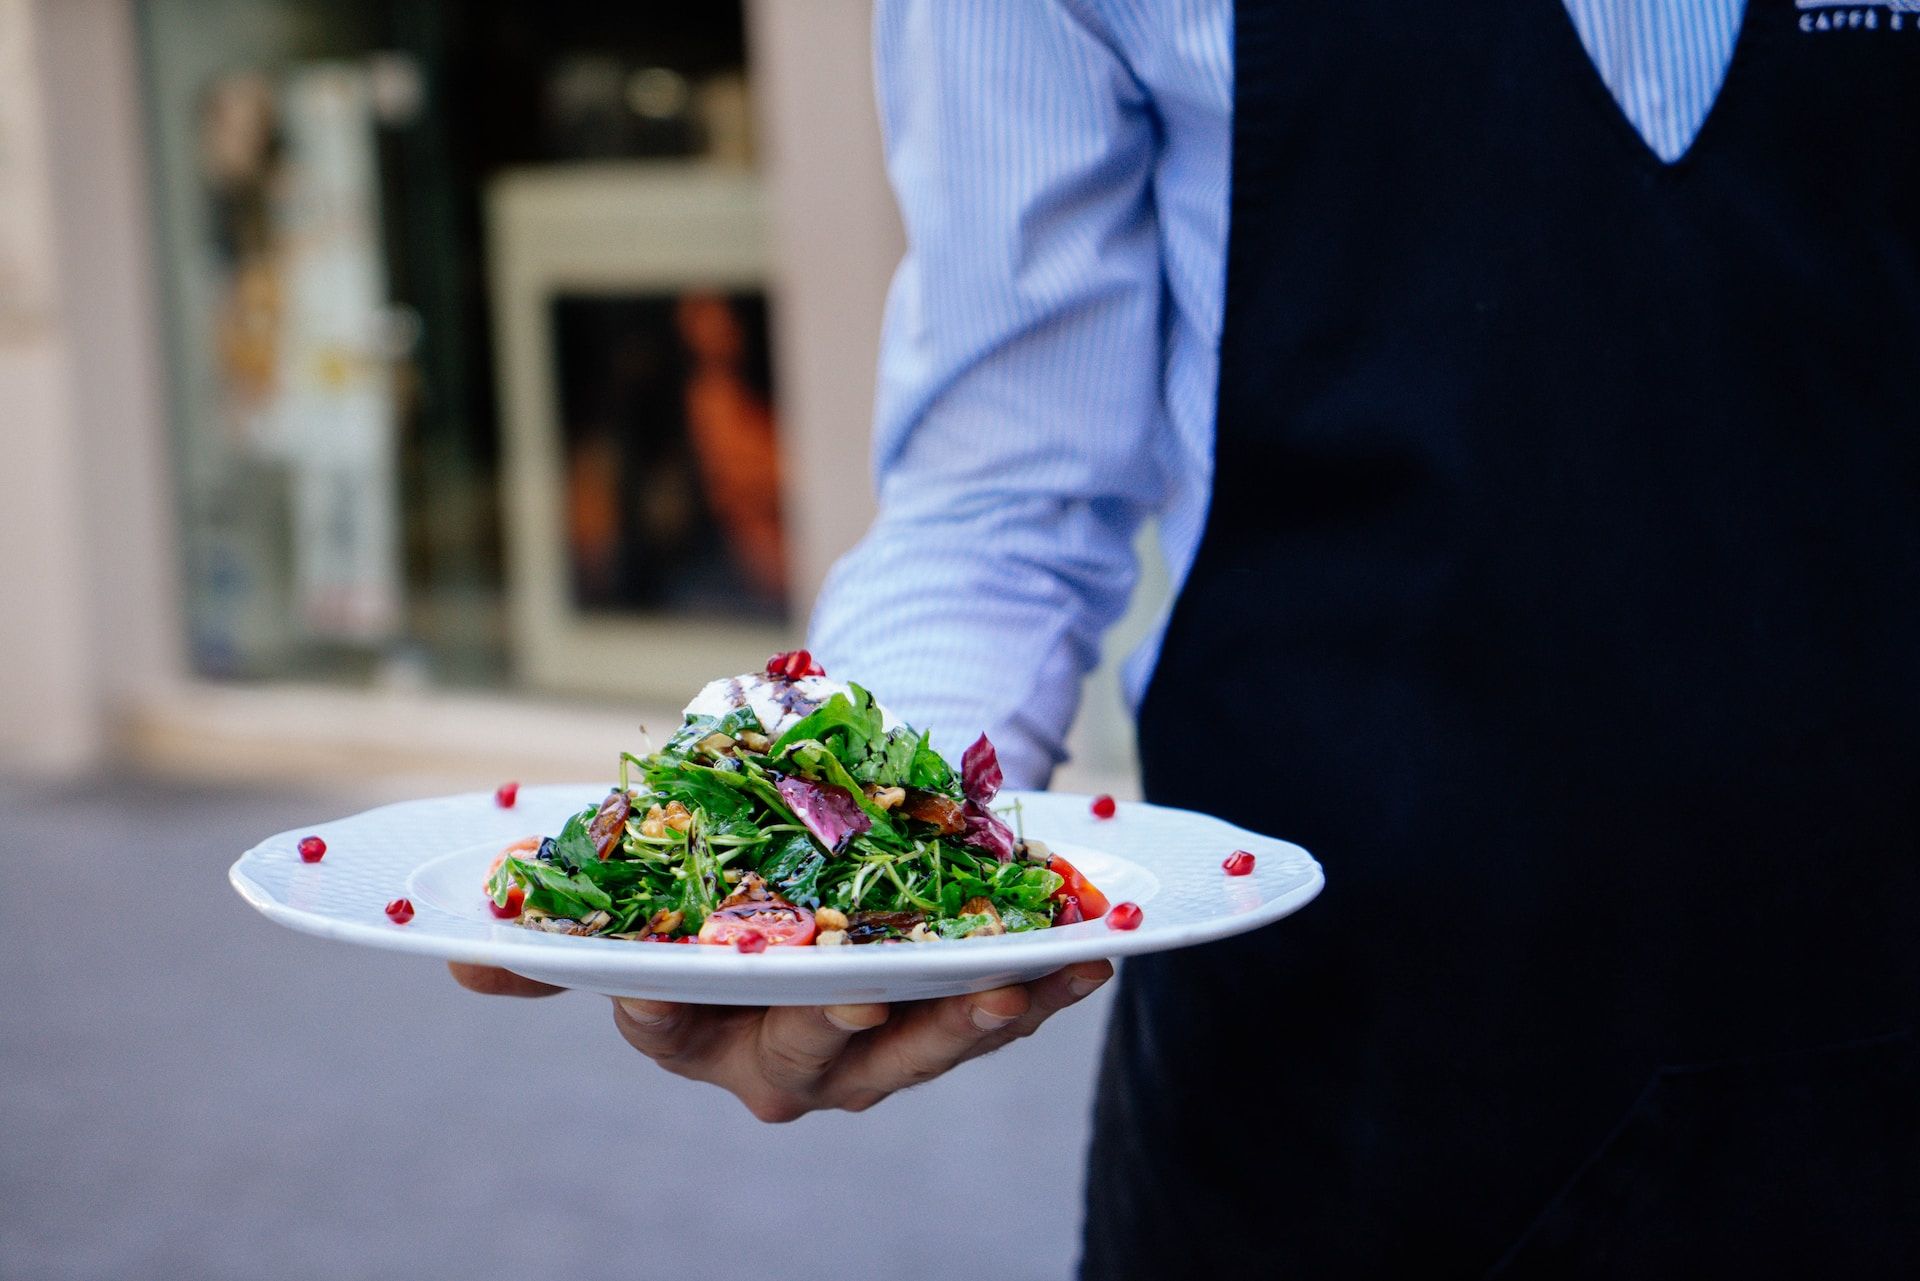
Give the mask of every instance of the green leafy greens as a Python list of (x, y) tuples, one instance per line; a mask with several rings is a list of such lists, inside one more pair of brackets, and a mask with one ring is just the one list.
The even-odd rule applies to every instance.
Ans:
[[(710, 917), (748, 894), (820, 913), (850, 940), (947, 938), (1049, 927), (1063, 879), (1044, 865), (977, 839), (985, 822), (999, 823), (983, 806), (998, 783), (998, 769), (984, 740), (969, 752), (965, 779), (933, 748), (928, 734), (886, 720), (866, 690), (855, 684), (812, 707), (774, 739), (747, 705), (718, 716), (689, 716), (661, 749), (647, 756), (621, 755), (620, 784), (606, 801), (572, 816), (536, 854), (512, 853), (490, 876), (486, 892), (504, 910), (516, 887), (524, 894), (523, 923), (570, 932), (665, 940), (697, 935)], [(991, 778), (982, 792), (976, 754)], [(595, 836), (605, 839), (618, 830), (603, 858)]]

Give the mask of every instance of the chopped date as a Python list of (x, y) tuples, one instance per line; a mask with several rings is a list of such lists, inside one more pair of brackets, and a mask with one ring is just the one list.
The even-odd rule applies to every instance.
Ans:
[(926, 919), (924, 913), (913, 911), (861, 911), (849, 914), (845, 941), (850, 944), (860, 944), (893, 941), (903, 938)]
[(599, 860), (606, 861), (619, 845), (632, 810), (632, 796), (629, 792), (617, 790), (609, 795), (588, 827), (587, 834), (595, 849)]
[(966, 828), (966, 816), (962, 805), (938, 793), (916, 788), (906, 788), (904, 799), (897, 808), (910, 818), (935, 826), (941, 835), (955, 835)]

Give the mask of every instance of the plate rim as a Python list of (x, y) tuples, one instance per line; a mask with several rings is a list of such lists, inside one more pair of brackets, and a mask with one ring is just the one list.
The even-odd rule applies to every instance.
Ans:
[[(886, 981), (869, 948), (793, 948), (746, 954), (724, 948), (674, 948), (628, 941), (538, 934), (523, 942), (508, 937), (469, 938), (402, 925), (351, 920), (289, 905), (249, 874), (247, 863), (280, 843), (299, 839), (292, 828), (252, 844), (228, 869), (228, 882), (245, 902), (272, 922), (306, 935), (396, 952), (512, 969), (519, 963), (550, 975), (623, 973), (671, 984), (678, 974), (690, 981), (738, 979), (760, 973), (788, 981), (814, 974), (824, 981), (864, 978)], [(988, 939), (946, 940), (912, 946), (912, 978), (953, 979), (1037, 963), (1050, 969), (1094, 959), (1114, 959), (1200, 945), (1260, 929), (1308, 905), (1325, 887), (1324, 867), (1305, 848), (1283, 838), (1253, 832), (1202, 811), (1129, 800), (1121, 808), (1146, 808), (1221, 825), (1232, 832), (1286, 847), (1291, 857), (1304, 863), (1296, 883), (1244, 912), (1216, 914), (1201, 920), (1130, 931), (1092, 931), (1064, 938), (1043, 930)], [(392, 802), (321, 824), (372, 818), (386, 811), (420, 804), (488, 798), (488, 792), (470, 792)], [(401, 875), (408, 879), (429, 863), (467, 850), (468, 844), (426, 852), (407, 864)], [(1010, 790), (1004, 795), (1018, 799), (1045, 795), (1050, 802), (1093, 799), (1077, 793)], [(1164, 870), (1130, 855), (1113, 853), (1164, 879)], [(582, 783), (550, 785), (559, 788), (598, 787)], [(502, 922), (496, 929), (517, 932), (522, 928)], [(900, 955), (900, 949), (884, 948), (879, 955)]]

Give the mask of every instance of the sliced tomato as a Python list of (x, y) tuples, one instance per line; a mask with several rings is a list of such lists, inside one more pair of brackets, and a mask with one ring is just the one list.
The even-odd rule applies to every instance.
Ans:
[(1054, 894), (1054, 900), (1060, 900), (1070, 897), (1076, 901), (1083, 919), (1094, 919), (1104, 916), (1109, 908), (1109, 900), (1069, 862), (1057, 854), (1050, 856), (1048, 869), (1063, 878), (1063, 884)]
[(508, 857), (538, 850), (544, 839), (535, 835), (514, 842), (504, 848), (500, 854), (495, 857), (489, 867), (488, 874), (489, 879), (498, 870)]
[(755, 935), (763, 937), (769, 946), (798, 946), (812, 943), (816, 931), (814, 914), (808, 909), (776, 899), (743, 902), (719, 908), (708, 916), (697, 935), (701, 944), (735, 945), (744, 937)]

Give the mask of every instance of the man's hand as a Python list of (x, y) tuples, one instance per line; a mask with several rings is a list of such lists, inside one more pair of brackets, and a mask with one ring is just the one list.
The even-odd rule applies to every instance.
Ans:
[[(823, 1108), (862, 1111), (897, 1091), (935, 1078), (960, 1063), (992, 1051), (1037, 1029), (1048, 1017), (1087, 996), (1114, 974), (1109, 961), (1079, 963), (1028, 984), (956, 997), (891, 1006), (881, 1004), (752, 1008), (687, 1005), (623, 998), (614, 1000), (614, 1022), (629, 1044), (671, 1072), (728, 1089), (762, 1121), (785, 1122)], [(449, 967), (460, 985), (489, 995), (545, 996), (562, 990), (497, 969), (453, 963)]]

